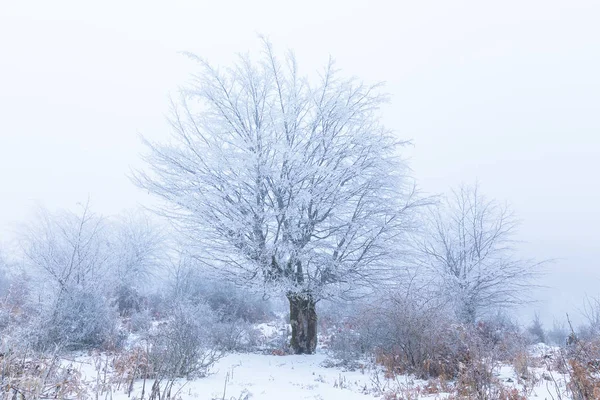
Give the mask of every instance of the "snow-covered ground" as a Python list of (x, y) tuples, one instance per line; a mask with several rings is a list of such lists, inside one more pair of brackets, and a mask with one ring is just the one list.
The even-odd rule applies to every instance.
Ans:
[[(315, 355), (278, 355), (273, 351), (228, 354), (211, 367), (207, 376), (191, 380), (179, 379), (173, 386), (171, 399), (242, 400), (256, 399), (265, 400), (279, 400), (316, 399), (323, 400), (348, 399), (423, 400), (446, 399), (450, 394), (443, 392), (453, 388), (453, 382), (428, 382), (408, 376), (397, 376), (388, 380), (381, 367), (368, 360), (354, 363), (354, 369), (350, 370), (335, 362), (325, 348), (319, 347)], [(118, 355), (106, 353), (85, 354), (79, 353), (62, 358), (62, 366), (79, 372), (79, 378), (88, 394), (82, 398), (125, 400), (130, 399), (140, 399), (143, 391), (147, 400), (152, 386), (152, 381), (137, 380), (131, 389), (126, 379), (118, 379), (113, 362)], [(565, 377), (548, 369), (557, 353), (557, 349), (541, 344), (529, 348), (528, 377), (518, 377), (512, 365), (501, 365), (495, 375), (502, 384), (528, 399), (566, 400), (570, 399), (565, 393)], [(281, 321), (255, 325), (266, 339), (287, 338), (287, 324)], [(140, 339), (135, 335), (131, 335), (128, 342), (131, 347)]]
[(344, 372), (338, 369), (326, 368), (319, 365), (325, 360), (325, 355), (321, 354), (310, 356), (283, 356), (252, 354), (231, 354), (220, 360), (213, 370), (213, 374), (207, 377), (189, 382), (185, 382), (181, 392), (182, 398), (217, 399), (243, 398), (264, 399), (281, 399), (284, 395), (287, 400), (306, 399), (365, 399), (364, 392), (369, 386), (369, 376), (356, 372)]
[[(284, 356), (240, 353), (227, 355), (214, 366), (208, 376), (190, 381), (180, 380), (173, 391), (184, 399), (283, 399), (289, 400), (304, 399), (376, 399), (381, 397), (381, 387), (377, 387), (375, 371), (370, 369), (351, 371), (336, 367), (328, 367), (328, 357), (322, 353), (311, 355), (288, 355)], [(92, 386), (97, 377), (97, 372), (90, 356), (81, 356), (72, 364), (81, 371), (82, 378)], [(108, 396), (116, 400), (129, 398), (123, 389)], [(143, 382), (138, 382), (135, 386), (130, 398), (140, 397)], [(408, 385), (416, 385), (408, 378), (404, 383)], [(146, 383), (146, 394), (151, 385)], [(391, 386), (389, 382), (382, 382), (387, 387)], [(382, 376), (377, 377), (382, 380)]]
[[(386, 393), (412, 393), (411, 399), (445, 399), (448, 395), (443, 393), (426, 394), (426, 382), (412, 379), (406, 376), (398, 377), (392, 380), (386, 380), (380, 370), (373, 366), (351, 371), (338, 367), (332, 367), (328, 357), (323, 351), (313, 355), (289, 355), (283, 356), (260, 354), (230, 354), (220, 360), (212, 369), (210, 374), (206, 377), (189, 381), (183, 380), (178, 381), (172, 392), (182, 399), (243, 399), (285, 400), (314, 399), (328, 400), (333, 399), (384, 399)], [(505, 366), (499, 369), (498, 377), (509, 386), (517, 388), (521, 394), (526, 394), (528, 399), (559, 399), (553, 383), (542, 378), (543, 368), (534, 371), (538, 376), (534, 387), (526, 389), (527, 384), (520, 383), (511, 366)], [(98, 376), (92, 357), (88, 356), (79, 356), (72, 364), (81, 371), (82, 377), (92, 389)], [(101, 394), (99, 398), (122, 400), (141, 397), (142, 382), (137, 382), (129, 397), (123, 387)], [(148, 394), (151, 384), (146, 382), (146, 399)]]

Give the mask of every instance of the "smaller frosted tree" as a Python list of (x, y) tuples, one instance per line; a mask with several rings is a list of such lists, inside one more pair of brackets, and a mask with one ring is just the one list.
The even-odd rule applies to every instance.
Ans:
[(515, 235), (519, 224), (508, 207), (483, 197), (477, 184), (473, 186), (463, 185), (442, 200), (425, 218), (425, 232), (416, 244), (417, 259), (420, 267), (435, 283), (441, 293), (454, 308), (457, 316), (462, 322), (473, 323), (481, 315), (500, 308), (517, 305), (527, 300), (527, 294), (531, 288), (532, 280), (539, 272), (540, 263), (519, 257), (515, 245)]
[(535, 313), (532, 321), (527, 330), (531, 337), (531, 339), (535, 344), (540, 343), (547, 343), (547, 335), (545, 330), (541, 321), (538, 313)]
[(93, 212), (88, 203), (80, 205), (78, 212), (64, 210), (54, 213), (41, 208), (36, 216), (35, 222), (27, 226), (22, 239), (23, 249), (27, 263), (42, 279), (41, 283), (45, 284), (61, 293), (76, 285), (85, 288), (97, 288), (99, 284), (106, 282), (110, 269), (110, 254), (106, 232), (106, 220)]
[(110, 288), (111, 270), (111, 251), (107, 237), (106, 220), (91, 211), (89, 203), (80, 206), (78, 212), (64, 211), (53, 213), (41, 209), (36, 220), (26, 228), (22, 242), (26, 265), (37, 279), (35, 287), (38, 303), (32, 305), (38, 315), (33, 319), (32, 344), (41, 349), (58, 345), (73, 349), (91, 346), (99, 346), (114, 342), (116, 335), (116, 313), (107, 294)]
[(165, 249), (166, 235), (150, 219), (147, 215), (139, 211), (130, 211), (116, 220), (112, 227), (112, 232), (110, 236), (111, 260), (111, 268), (119, 311), (123, 316), (140, 309), (141, 294), (151, 283), (161, 265), (165, 265)]

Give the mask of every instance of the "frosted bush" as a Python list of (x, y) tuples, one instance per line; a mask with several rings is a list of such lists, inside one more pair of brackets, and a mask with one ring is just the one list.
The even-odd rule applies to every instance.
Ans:
[(99, 348), (116, 347), (120, 345), (123, 339), (118, 330), (118, 317), (116, 309), (111, 305), (109, 300), (101, 294), (80, 286), (72, 286), (58, 295), (50, 307), (45, 306), (33, 322), (37, 335), (32, 341), (36, 348), (43, 349), (52, 348), (56, 346), (71, 350), (87, 348)]
[(205, 304), (180, 303), (174, 306), (167, 321), (159, 326), (157, 330), (150, 338), (150, 352), (149, 357), (157, 377), (172, 379), (178, 377), (192, 378), (206, 375), (210, 367), (223, 356), (223, 349), (214, 335), (214, 327), (219, 323), (216, 314)]
[(265, 322), (272, 316), (271, 303), (263, 299), (261, 295), (244, 288), (225, 282), (212, 279), (199, 272), (193, 266), (179, 272), (173, 290), (173, 296), (176, 301), (204, 302), (214, 311), (218, 313), (222, 321), (242, 320), (251, 323)]
[(151, 327), (152, 323), (152, 316), (150, 310), (146, 309), (135, 313), (131, 316), (129, 321), (130, 329), (133, 333), (140, 332), (144, 332), (148, 331)]

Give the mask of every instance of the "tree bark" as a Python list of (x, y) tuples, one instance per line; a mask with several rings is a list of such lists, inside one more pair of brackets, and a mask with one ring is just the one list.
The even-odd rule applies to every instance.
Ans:
[(308, 293), (289, 293), (287, 296), (290, 306), (290, 322), (292, 330), (292, 336), (290, 344), (295, 354), (312, 354), (315, 352), (317, 343), (317, 317), (314, 298)]

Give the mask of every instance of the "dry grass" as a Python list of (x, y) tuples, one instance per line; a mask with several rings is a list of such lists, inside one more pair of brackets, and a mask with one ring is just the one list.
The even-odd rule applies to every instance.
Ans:
[(87, 392), (79, 371), (71, 366), (62, 366), (58, 357), (49, 357), (33, 354), (24, 356), (9, 352), (0, 356), (0, 380), (1, 384), (0, 391), (4, 398), (25, 399), (56, 398), (84, 399)]
[(589, 340), (578, 340), (566, 349), (566, 362), (568, 366), (567, 370), (570, 377), (568, 388), (572, 393), (575, 400), (592, 399), (600, 399), (600, 339), (593, 339)]

